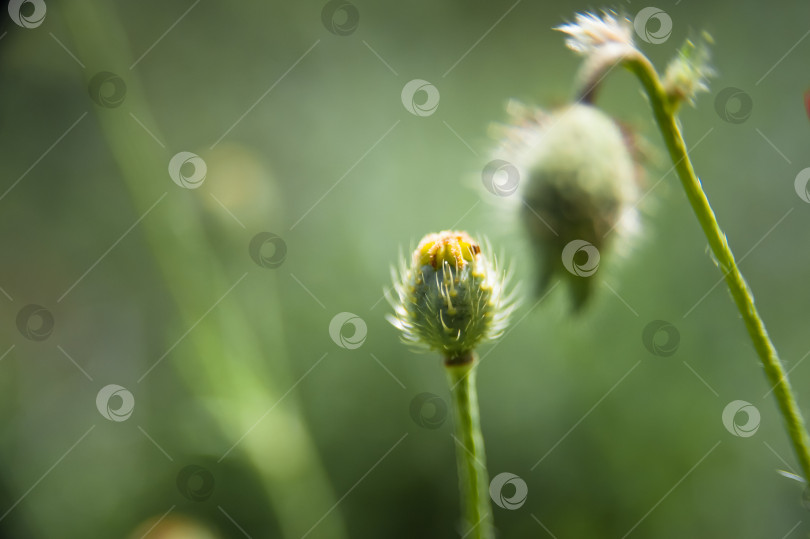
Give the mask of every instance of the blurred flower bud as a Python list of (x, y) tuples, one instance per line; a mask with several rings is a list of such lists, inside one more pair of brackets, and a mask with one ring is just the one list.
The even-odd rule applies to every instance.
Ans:
[(665, 91), (671, 102), (676, 104), (682, 101), (686, 101), (693, 105), (697, 93), (708, 91), (707, 79), (715, 74), (709, 63), (708, 43), (712, 42), (711, 37), (704, 33), (702, 39), (696, 42), (687, 39), (677, 55), (667, 66), (663, 83)]
[(424, 237), (413, 254), (409, 266), (403, 260), (398, 274), (393, 270), (395, 298), (388, 298), (396, 312), (388, 317), (389, 321), (401, 331), (405, 342), (442, 353), (447, 360), (466, 357), (482, 342), (499, 337), (505, 328), (513, 307), (511, 299), (504, 297), (505, 279), (499, 272), (495, 263), (467, 233), (459, 231), (444, 231), (437, 234), (430, 234)]
[(522, 106), (512, 105), (512, 112), (517, 112), (514, 125), (508, 128), (501, 153), (520, 170), (522, 193), (522, 219), (541, 266), (538, 292), (543, 293), (554, 274), (558, 274), (569, 282), (575, 311), (581, 308), (589, 298), (595, 273), (612, 237), (637, 229), (635, 204), (638, 199), (639, 171), (621, 129), (610, 117), (591, 105), (574, 104), (548, 114)]

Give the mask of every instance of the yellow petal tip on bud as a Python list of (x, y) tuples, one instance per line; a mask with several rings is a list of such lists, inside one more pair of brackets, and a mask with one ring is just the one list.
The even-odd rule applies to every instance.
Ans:
[(465, 231), (444, 231), (425, 236), (420, 243), (414, 255), (416, 260), (420, 266), (431, 265), (434, 269), (438, 269), (447, 263), (456, 268), (463, 268), (467, 263), (471, 263), (480, 252), (480, 247)]

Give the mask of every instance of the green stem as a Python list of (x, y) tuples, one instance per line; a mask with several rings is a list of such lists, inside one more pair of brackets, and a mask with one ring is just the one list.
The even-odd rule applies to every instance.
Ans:
[(490, 539), (494, 537), (488, 488), (489, 483), (483, 437), (480, 426), (480, 420), (475, 382), (476, 366), (476, 357), (473, 352), (458, 358), (446, 358), (445, 363), (451, 389), (455, 421), (457, 456), (460, 494), (465, 516), (465, 536), (474, 539)]
[(752, 293), (739, 270), (725, 236), (721, 229), (711, 206), (691, 163), (676, 117), (678, 101), (671, 99), (667, 94), (656, 71), (647, 58), (640, 54), (624, 60), (624, 64), (637, 76), (649, 97), (654, 115), (688, 199), (708, 241), (711, 249), (723, 272), (723, 276), (744, 322), (770, 383), (774, 388), (774, 393), (805, 478), (810, 478), (810, 438), (786, 373), (756, 307)]

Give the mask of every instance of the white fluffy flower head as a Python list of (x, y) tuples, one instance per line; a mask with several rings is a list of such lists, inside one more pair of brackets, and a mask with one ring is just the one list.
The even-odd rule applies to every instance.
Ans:
[(570, 49), (584, 56), (591, 55), (598, 52), (606, 47), (617, 47), (635, 49), (632, 34), (632, 26), (629, 20), (623, 17), (619, 17), (613, 12), (604, 12), (602, 16), (587, 12), (575, 14), (575, 23), (569, 23), (554, 28), (568, 35), (565, 42)]

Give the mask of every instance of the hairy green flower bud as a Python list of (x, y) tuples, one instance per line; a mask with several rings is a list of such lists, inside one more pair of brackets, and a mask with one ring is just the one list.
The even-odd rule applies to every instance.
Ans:
[(437, 234), (429, 234), (423, 238), (414, 252), (409, 266), (402, 260), (399, 272), (392, 270), (396, 298), (388, 297), (396, 313), (387, 319), (402, 332), (403, 341), (440, 352), (449, 360), (470, 354), (481, 342), (499, 337), (505, 328), (512, 309), (511, 300), (504, 297), (505, 278), (497, 269), (496, 264), (467, 233), (459, 231), (444, 231)]
[(708, 44), (712, 42), (712, 37), (705, 32), (699, 41), (686, 40), (675, 59), (671, 61), (667, 67), (663, 83), (665, 91), (672, 103), (676, 104), (683, 100), (693, 104), (697, 93), (709, 91), (707, 80), (714, 75), (714, 71), (709, 64)]
[(636, 222), (635, 204), (638, 199), (638, 170), (622, 131), (612, 119), (595, 107), (577, 103), (548, 114), (518, 105), (517, 125), (509, 128), (509, 159), (520, 171), (523, 204), (522, 219), (540, 261), (541, 269), (539, 293), (546, 288), (554, 274), (559, 274), (569, 282), (575, 310), (581, 308), (589, 297), (592, 287), (592, 276), (597, 270), (601, 253), (608, 245), (611, 236), (634, 229)]

